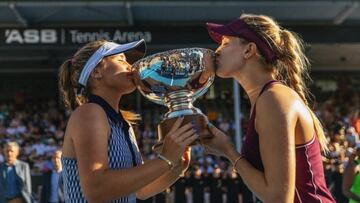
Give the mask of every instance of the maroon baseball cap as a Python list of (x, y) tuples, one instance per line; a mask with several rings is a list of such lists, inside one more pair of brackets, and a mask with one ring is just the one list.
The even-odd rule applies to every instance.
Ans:
[(254, 42), (257, 46), (262, 55), (264, 56), (267, 62), (271, 62), (275, 61), (276, 57), (275, 53), (265, 39), (264, 39), (246, 23), (241, 19), (239, 18), (225, 25), (212, 23), (208, 23), (206, 24), (210, 37), (216, 42), (220, 44), (224, 35), (228, 36), (232, 36), (239, 37), (246, 39), (247, 41)]

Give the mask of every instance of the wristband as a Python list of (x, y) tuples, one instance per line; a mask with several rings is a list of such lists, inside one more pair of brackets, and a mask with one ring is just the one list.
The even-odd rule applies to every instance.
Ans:
[(237, 165), (238, 161), (242, 159), (244, 157), (241, 155), (234, 161), (233, 166), (233, 171), (236, 171), (235, 167), (236, 169), (236, 163)]
[(173, 169), (173, 165), (174, 166), (172, 162), (168, 159), (160, 154), (158, 154), (157, 157), (162, 160), (166, 162), (169, 167), (170, 170)]

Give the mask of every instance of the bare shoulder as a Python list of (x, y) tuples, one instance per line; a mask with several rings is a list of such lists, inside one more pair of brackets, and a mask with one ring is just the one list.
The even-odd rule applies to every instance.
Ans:
[(259, 98), (256, 105), (261, 108), (267, 107), (267, 109), (271, 109), (270, 107), (280, 108), (286, 110), (291, 110), (288, 108), (290, 108), (294, 105), (299, 102), (301, 102), (301, 98), (300, 97), (294, 90), (289, 87), (285, 86), (286, 85), (275, 84), (265, 91)]
[(73, 111), (69, 119), (66, 129), (65, 133), (65, 137), (63, 147), (63, 156), (72, 158), (76, 158), (78, 153), (80, 153), (85, 150), (97, 151), (93, 148), (105, 146), (102, 148), (106, 148), (106, 136), (108, 136), (110, 132), (106, 114), (102, 107), (96, 104), (88, 103), (80, 106)]
[(71, 115), (71, 118), (76, 119), (87, 117), (92, 117), (97, 118), (95, 117), (103, 114), (105, 117), (105, 113), (101, 106), (97, 105), (99, 104), (91, 103), (87, 103), (80, 106), (73, 111)]
[(259, 98), (256, 105), (257, 111), (261, 112), (265, 114), (268, 113), (272, 113), (270, 114), (275, 115), (280, 114), (278, 115), (284, 114), (286, 115), (296, 111), (297, 108), (293, 108), (298, 105), (301, 105), (302, 102), (300, 97), (299, 96), (295, 91), (288, 87), (284, 85), (278, 84), (274, 84), (276, 85), (273, 85), (262, 94)]
[(96, 129), (97, 132), (97, 130), (106, 129), (108, 124), (107, 123), (107, 117), (105, 112), (102, 108), (102, 107), (96, 104), (91, 103), (87, 103), (82, 105), (75, 109), (75, 110), (71, 115), (69, 119), (68, 126), (68, 130), (72, 131), (72, 136), (80, 134), (84, 134), (82, 133), (77, 133), (80, 132), (88, 133)]
[(69, 123), (72, 122), (79, 123), (77, 124), (85, 123), (98, 122), (102, 120), (106, 119), (106, 114), (102, 108), (102, 107), (96, 104), (91, 103), (87, 103), (80, 106), (73, 111), (69, 119)]

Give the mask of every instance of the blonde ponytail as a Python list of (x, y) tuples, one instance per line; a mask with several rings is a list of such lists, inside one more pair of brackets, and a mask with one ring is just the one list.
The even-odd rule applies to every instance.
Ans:
[(322, 150), (327, 152), (327, 140), (321, 123), (314, 113), (310, 108), (307, 98), (308, 90), (305, 84), (306, 79), (309, 79), (308, 70), (309, 65), (309, 61), (304, 53), (304, 46), (301, 38), (294, 33), (288, 30), (284, 29), (280, 33), (283, 42), (283, 46), (280, 50), (280, 55), (278, 61), (279, 68), (284, 69), (286, 73), (285, 80), (292, 89), (297, 92), (300, 97), (308, 108), (313, 120), (315, 132), (316, 132)]
[[(313, 119), (315, 132), (316, 132), (322, 151), (328, 151), (327, 144), (327, 140), (321, 123), (309, 106), (309, 103), (307, 99), (309, 96), (309, 92), (306, 86), (305, 82), (310, 79), (308, 73), (308, 69), (310, 65), (309, 61), (304, 52), (304, 44), (300, 37), (297, 34), (286, 29), (281, 28), (274, 20), (267, 16), (243, 14), (240, 18), (242, 19), (269, 43), (270, 47), (276, 52), (277, 60), (268, 66), (273, 69), (277, 80), (281, 80), (285, 83), (297, 93), (303, 101), (309, 110)], [(266, 60), (260, 60), (263, 62)]]

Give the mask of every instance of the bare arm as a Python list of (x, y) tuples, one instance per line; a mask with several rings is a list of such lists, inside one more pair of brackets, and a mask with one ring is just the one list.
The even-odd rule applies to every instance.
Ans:
[(142, 188), (137, 192), (137, 198), (142, 199), (148, 199), (148, 198), (157, 194), (167, 189), (168, 188), (178, 180), (179, 178), (180, 173), (181, 173), (179, 169), (177, 169), (169, 172), (168, 172), (149, 184)]
[(360, 197), (353, 193), (351, 190), (352, 185), (355, 177), (359, 170), (356, 164), (351, 162), (353, 162), (353, 160), (351, 160), (351, 161), (346, 168), (344, 173), (343, 176), (342, 188), (343, 194), (347, 197), (352, 199), (358, 202), (360, 202)]
[[(264, 168), (264, 172), (253, 167), (247, 160), (243, 159), (237, 162), (236, 169), (247, 186), (264, 202), (292, 202), (294, 197), (295, 185), (295, 127), (297, 115), (293, 107), (294, 103), (288, 100), (285, 104), (279, 102), (279, 98), (265, 92), (260, 100), (260, 97), (257, 104), (257, 112), (261, 112), (256, 115), (256, 124), (260, 124), (256, 126), (259, 137), (260, 153)], [(203, 141), (207, 151), (211, 153), (225, 156), (234, 164), (235, 160), (241, 155), (236, 150), (227, 136), (215, 127), (209, 127), (214, 135), (214, 138)]]
[[(69, 129), (74, 145), (76, 156), (78, 163), (80, 179), (80, 183), (85, 196), (89, 202), (106, 202), (135, 192), (167, 172), (169, 169), (168, 165), (163, 160), (157, 159), (152, 160), (140, 166), (128, 169), (116, 170), (112, 170), (108, 168), (107, 144), (108, 138), (110, 132), (105, 112), (100, 107), (95, 104), (86, 104), (78, 109), (69, 120)], [(191, 127), (186, 125), (176, 130), (181, 134), (173, 137), (186, 139), (182, 136), (187, 136), (187, 142), (181, 143), (170, 135), (167, 141), (169, 147), (173, 148), (173, 152), (167, 153), (167, 157), (171, 160), (175, 160), (177, 155), (182, 153), (186, 146), (181, 146), (192, 140), (188, 139), (196, 139), (190, 131)]]
[[(297, 114), (293, 109), (293, 102), (284, 102), (280, 103), (281, 98), (276, 95), (265, 92), (263, 98), (259, 99), (257, 106), (257, 112), (261, 112), (256, 115), (257, 131), (259, 135), (260, 152), (264, 169), (264, 173), (254, 168), (249, 162), (244, 159), (239, 161), (236, 168), (245, 182), (256, 195), (265, 202), (292, 202), (294, 197), (295, 185), (295, 126), (297, 118)], [(230, 160), (234, 161), (240, 154), (232, 152), (229, 155)]]
[(189, 146), (188, 148), (184, 153), (183, 157), (182, 158), (181, 164), (176, 167), (172, 170), (166, 173), (162, 176), (144, 187), (137, 192), (137, 197), (140, 199), (146, 199), (159, 193), (170, 187), (172, 185), (178, 180), (180, 175), (185, 171), (186, 171), (190, 163), (191, 151)]

